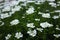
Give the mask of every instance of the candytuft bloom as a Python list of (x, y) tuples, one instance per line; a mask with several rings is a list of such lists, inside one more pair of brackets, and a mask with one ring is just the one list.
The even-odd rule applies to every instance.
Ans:
[(27, 27), (34, 28), (34, 26), (35, 28), (34, 23), (27, 23)]
[(18, 39), (24, 36), (23, 35), (21, 32), (17, 32), (15, 35), (16, 38)]
[(17, 19), (15, 19), (10, 22), (11, 25), (15, 25), (19, 24), (19, 20)]
[(30, 30), (26, 32), (30, 35), (30, 36), (35, 37), (37, 33), (37, 31), (35, 30)]
[(53, 25), (47, 22), (42, 22), (44, 23), (40, 23), (40, 26), (43, 28), (49, 27), (53, 26)]
[(6, 39), (7, 40), (11, 37), (11, 34), (9, 34), (5, 37)]
[(31, 14), (34, 13), (34, 7), (30, 7), (26, 12), (27, 14)]
[(44, 13), (43, 12), (42, 17), (46, 18), (50, 18), (50, 13)]

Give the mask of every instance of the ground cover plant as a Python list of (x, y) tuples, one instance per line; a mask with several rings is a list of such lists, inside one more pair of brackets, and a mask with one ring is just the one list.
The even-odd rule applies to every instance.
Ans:
[(0, 40), (60, 40), (60, 0), (3, 0), (5, 1), (1, 0), (0, 3)]

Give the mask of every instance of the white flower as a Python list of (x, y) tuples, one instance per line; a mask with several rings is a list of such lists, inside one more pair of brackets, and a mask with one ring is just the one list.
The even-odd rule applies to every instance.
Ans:
[(20, 5), (22, 6), (26, 6), (27, 3), (26, 2), (22, 4)]
[(48, 4), (52, 6), (52, 7), (56, 7), (56, 3), (51, 2)]
[(20, 8), (22, 7), (18, 6), (14, 6), (16, 7), (12, 8), (12, 11), (16, 12), (14, 11), (20, 11)]
[(26, 11), (27, 14), (31, 14), (34, 13), (34, 9), (35, 8), (31, 7)]
[(0, 25), (1, 26), (5, 25), (4, 24), (4, 22), (0, 21), (1, 24)]
[(15, 35), (16, 38), (18, 39), (24, 36), (23, 35), (21, 32), (17, 32)]
[(25, 16), (22, 16), (22, 18), (25, 18)]
[(19, 20), (17, 19), (15, 19), (9, 23), (12, 25), (16, 25), (19, 24)]
[(20, 2), (24, 2), (28, 0), (19, 0)]
[(15, 0), (11, 1), (10, 2), (10, 6), (14, 6), (19, 4), (19, 1), (15, 1), (17, 0), (13, 1)]
[(42, 22), (44, 23), (40, 23), (40, 26), (43, 28), (50, 27), (54, 25), (47, 23), (49, 22)]
[(51, 18), (55, 19), (59, 18), (59, 16), (54, 16)]
[(26, 2), (28, 3), (32, 3), (36, 1), (33, 1), (29, 0), (29, 1)]
[(1, 19), (8, 18), (6, 17), (10, 17), (11, 16), (7, 13), (3, 14), (1, 14)]
[(40, 21), (40, 19), (35, 19), (35, 21)]
[(9, 34), (5, 37), (6, 39), (7, 40), (11, 37), (11, 34)]
[(60, 10), (56, 10), (53, 12), (60, 12)]
[(47, 14), (42, 14), (42, 17), (46, 18), (50, 18), (50, 13), (45, 13)]
[(38, 0), (41, 2), (45, 2), (47, 0)]
[(56, 27), (56, 30), (60, 30), (60, 28)]
[(39, 14), (43, 14), (45, 13), (39, 12), (37, 13)]
[(56, 0), (46, 0), (52, 2)]
[(56, 38), (60, 37), (60, 34), (54, 34), (53, 36), (57, 37)]
[(34, 26), (35, 28), (34, 23), (27, 23), (27, 27), (34, 28)]
[(9, 11), (11, 10), (10, 6), (7, 6), (3, 8), (2, 11), (2, 12)]
[(35, 30), (30, 30), (26, 32), (30, 35), (30, 36), (35, 37), (37, 33), (37, 31)]
[(37, 28), (38, 31), (42, 32), (43, 30), (43, 28)]

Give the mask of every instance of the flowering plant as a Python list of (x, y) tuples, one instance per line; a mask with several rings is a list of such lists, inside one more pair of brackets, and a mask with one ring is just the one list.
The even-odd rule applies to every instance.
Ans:
[(5, 0), (6, 1), (0, 0), (1, 4), (0, 2), (0, 10), (1, 8), (0, 13), (0, 40), (60, 40), (59, 36), (60, 38), (60, 31), (59, 33), (60, 29), (60, 6), (59, 8), (60, 4), (59, 6), (60, 2), (60, 1), (52, 0), (10, 0), (12, 1), (7, 0), (9, 1)]

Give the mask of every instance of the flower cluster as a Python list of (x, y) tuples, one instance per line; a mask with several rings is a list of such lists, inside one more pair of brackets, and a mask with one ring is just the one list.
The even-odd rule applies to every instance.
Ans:
[[(54, 0), (4, 0), (6, 1), (0, 0), (1, 4), (0, 2), (0, 10), (1, 8), (0, 13), (0, 35), (1, 39), (0, 40), (4, 40), (4, 38), (7, 40), (11, 39), (9, 40), (16, 40), (14, 39), (18, 40), (22, 39), (20, 40), (32, 40), (30, 39), (37, 40), (41, 40), (39, 39), (45, 40), (49, 40), (49, 39), (50, 38), (50, 40), (53, 40), (51, 39), (55, 40), (58, 40), (55, 38), (59, 38), (60, 36), (59, 32), (60, 30), (60, 26), (59, 28), (60, 24), (60, 12), (59, 8), (60, 4), (60, 0), (59, 2), (58, 0), (56, 4), (55, 2), (57, 1)], [(47, 36), (51, 36), (49, 37)]]

